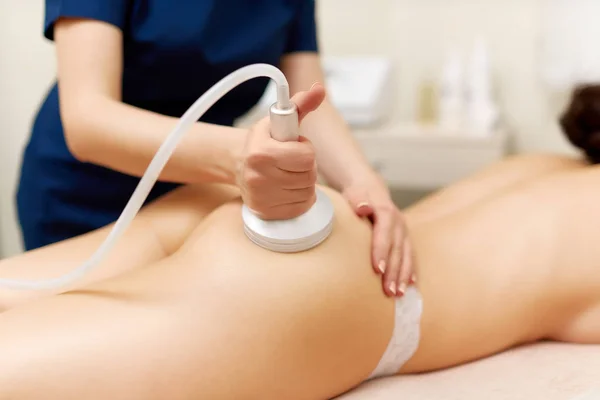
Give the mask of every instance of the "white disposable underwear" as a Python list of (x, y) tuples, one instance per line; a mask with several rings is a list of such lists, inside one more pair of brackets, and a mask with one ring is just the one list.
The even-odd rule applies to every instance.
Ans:
[(420, 293), (416, 287), (412, 286), (407, 289), (404, 296), (395, 301), (394, 327), (391, 339), (378, 365), (368, 379), (373, 379), (379, 377), (395, 375), (408, 360), (413, 356), (417, 349), (420, 341), (420, 323), (423, 309), (422, 300)]

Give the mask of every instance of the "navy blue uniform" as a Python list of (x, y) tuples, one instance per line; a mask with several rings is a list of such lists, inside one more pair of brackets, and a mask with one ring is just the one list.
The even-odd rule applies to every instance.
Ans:
[[(123, 102), (169, 116), (180, 117), (198, 97), (224, 76), (246, 65), (261, 62), (278, 66), (283, 54), (301, 51), (317, 51), (314, 0), (46, 0), (45, 36), (52, 41), (55, 21), (61, 17), (83, 17), (107, 22), (121, 28), (124, 38)], [(138, 178), (95, 165), (77, 161), (67, 149), (59, 112), (59, 91), (55, 83), (50, 90), (37, 115), (29, 142), (25, 150), (17, 196), (18, 214), (27, 250), (35, 248), (82, 234), (110, 223), (117, 219), (138, 183)], [(227, 95), (207, 112), (201, 121), (228, 126), (255, 105), (262, 95), (268, 82), (267, 78), (258, 78), (242, 84)], [(158, 182), (149, 197), (149, 201), (175, 188), (175, 184)]]

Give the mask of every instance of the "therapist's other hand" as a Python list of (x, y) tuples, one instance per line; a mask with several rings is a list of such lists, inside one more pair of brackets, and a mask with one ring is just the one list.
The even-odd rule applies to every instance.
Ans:
[[(250, 130), (238, 172), (237, 181), (244, 203), (260, 217), (267, 220), (294, 218), (309, 210), (316, 200), (315, 188), (317, 179), (317, 170), (315, 149), (309, 140), (301, 136), (298, 141), (290, 142), (280, 142), (272, 138), (270, 134), (270, 122), (268, 116), (253, 126)], [(325, 91), (322, 85), (314, 85), (309, 91), (299, 92), (291, 99), (298, 106), (299, 122), (308, 114), (317, 109), (325, 98)]]
[(349, 187), (343, 190), (343, 195), (349, 202), (358, 216), (369, 218), (373, 223), (372, 252), (372, 264), (378, 274), (382, 275), (384, 292), (389, 296), (403, 296), (408, 286), (415, 282), (413, 262), (413, 256), (404, 217), (392, 200), (389, 191), (382, 178), (377, 173), (373, 172), (360, 179), (356, 179)]

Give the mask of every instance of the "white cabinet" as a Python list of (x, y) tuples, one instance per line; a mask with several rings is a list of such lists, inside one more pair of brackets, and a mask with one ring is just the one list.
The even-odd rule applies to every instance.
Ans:
[(397, 125), (379, 130), (355, 132), (355, 136), (366, 154), (369, 161), (382, 175), (391, 187), (399, 189), (430, 190), (445, 186), (505, 157), (507, 149), (507, 135), (503, 132), (497, 132), (486, 138), (445, 133), (434, 127), (407, 125)]

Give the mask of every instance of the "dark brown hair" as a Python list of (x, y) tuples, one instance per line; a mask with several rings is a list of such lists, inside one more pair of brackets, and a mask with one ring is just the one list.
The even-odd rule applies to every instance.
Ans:
[(583, 150), (589, 161), (593, 163), (600, 163), (600, 85), (584, 85), (576, 88), (573, 92), (570, 103), (560, 119), (560, 126), (570, 142), (575, 146)]

